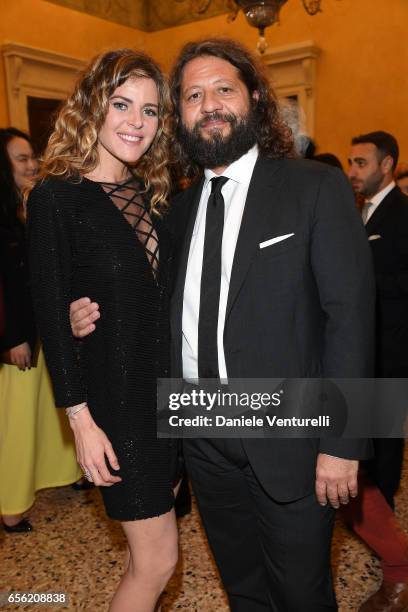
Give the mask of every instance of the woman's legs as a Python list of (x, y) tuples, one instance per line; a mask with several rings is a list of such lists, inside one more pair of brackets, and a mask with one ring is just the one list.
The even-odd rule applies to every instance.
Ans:
[(111, 602), (110, 612), (154, 612), (160, 595), (174, 571), (178, 556), (178, 536), (174, 508), (171, 511), (163, 515), (153, 518), (122, 523), (128, 542), (129, 550), (129, 561), (127, 569)]

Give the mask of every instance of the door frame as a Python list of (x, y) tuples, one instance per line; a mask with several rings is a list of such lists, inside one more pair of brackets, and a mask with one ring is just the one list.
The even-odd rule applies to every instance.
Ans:
[(317, 61), (320, 51), (313, 41), (305, 41), (266, 50), (262, 58), (266, 66), (266, 71), (272, 87), (278, 97), (297, 96), (299, 106), (303, 109), (306, 117), (306, 132), (311, 137), (315, 136), (315, 114)]
[(5, 66), (7, 97), (9, 117), (9, 124), (24, 131), (28, 132), (29, 128), (28, 109), (27, 100), (28, 96), (64, 100), (71, 92), (78, 75), (86, 66), (86, 60), (71, 57), (41, 49), (15, 43), (8, 43), (2, 46), (2, 52)]

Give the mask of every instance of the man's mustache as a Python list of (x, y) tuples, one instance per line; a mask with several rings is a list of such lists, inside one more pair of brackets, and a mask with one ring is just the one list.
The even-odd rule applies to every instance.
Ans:
[(195, 123), (194, 129), (199, 129), (203, 127), (210, 121), (224, 121), (232, 124), (237, 122), (237, 118), (236, 115), (230, 113), (212, 112), (214, 113), (209, 113), (204, 117)]

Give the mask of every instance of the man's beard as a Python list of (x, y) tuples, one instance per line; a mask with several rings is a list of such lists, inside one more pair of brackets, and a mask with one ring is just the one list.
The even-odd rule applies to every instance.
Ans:
[[(177, 135), (185, 154), (194, 162), (203, 168), (209, 169), (222, 167), (226, 167), (246, 153), (256, 142), (256, 127), (253, 113), (250, 109), (246, 116), (239, 119), (234, 115), (217, 112), (208, 115), (196, 123), (192, 131), (180, 123), (178, 128)], [(230, 123), (230, 132), (227, 136), (223, 136), (221, 130), (215, 128), (207, 138), (203, 137), (200, 132), (201, 126), (209, 120), (222, 120)]]
[(384, 179), (384, 176), (378, 171), (369, 176), (364, 180), (362, 180), (360, 184), (359, 182), (353, 184), (352, 180), (352, 186), (355, 192), (360, 194), (366, 198), (370, 198), (377, 194), (381, 190), (381, 186)]

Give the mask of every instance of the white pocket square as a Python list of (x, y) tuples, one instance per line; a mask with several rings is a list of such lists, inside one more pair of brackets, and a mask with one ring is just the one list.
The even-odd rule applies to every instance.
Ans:
[(263, 242), (259, 244), (259, 248), (262, 249), (269, 246), (277, 243), (287, 239), (295, 235), (294, 233), (290, 233), (290, 234), (283, 235), (272, 238)]
[(370, 235), (368, 238), (369, 241), (376, 240), (380, 239), (381, 237), (381, 235), (374, 234), (376, 235)]

